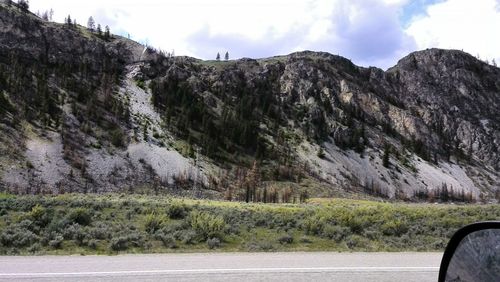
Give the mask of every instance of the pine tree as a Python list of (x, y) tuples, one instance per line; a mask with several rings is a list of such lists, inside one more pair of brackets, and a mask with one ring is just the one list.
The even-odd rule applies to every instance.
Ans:
[(301, 191), (300, 198), (300, 203), (304, 203), (308, 200), (309, 196), (307, 190), (306, 190), (302, 192)]
[(106, 40), (110, 39), (110, 29), (108, 25), (106, 25), (105, 30), (104, 37)]
[(87, 27), (89, 31), (94, 32), (95, 28), (95, 22), (92, 16), (90, 16), (88, 20)]
[(18, 3), (19, 8), (24, 11), (28, 11), (29, 9), (29, 1), (27, 0), (19, 0)]
[(100, 24), (97, 25), (97, 30), (96, 31), (98, 35), (98, 36), (102, 36), (102, 29)]
[(217, 61), (220, 61), (220, 53), (217, 53), (216, 58)]
[(224, 60), (225, 58), (225, 61), (228, 61), (229, 59), (229, 55), (227, 51), (225, 54)]
[(391, 149), (389, 144), (386, 144), (384, 147), (383, 164), (383, 166), (388, 168), (390, 165), (390, 151)]
[(448, 192), (447, 184), (445, 183), (443, 183), (441, 188), (440, 195), (440, 199), (444, 202), (448, 202), (449, 200), (449, 190)]
[(70, 26), (72, 25), (72, 21), (70, 16), (69, 14), (65, 21), (66, 24)]
[(248, 180), (247, 178), (248, 185), (250, 189), (251, 197), (252, 200), (255, 201), (255, 197), (257, 188), (260, 187), (261, 182), (260, 173), (259, 167), (257, 161), (254, 161), (252, 169), (248, 175)]
[(44, 13), (43, 11), (41, 18), (46, 21), (49, 21), (49, 13), (50, 12), (46, 11)]
[(317, 153), (317, 156), (322, 159), (325, 158), (325, 153), (322, 147), (320, 147)]

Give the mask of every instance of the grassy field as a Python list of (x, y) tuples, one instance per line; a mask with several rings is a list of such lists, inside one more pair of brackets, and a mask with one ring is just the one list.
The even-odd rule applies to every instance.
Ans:
[(0, 255), (55, 254), (100, 254), (221, 251), (442, 251), (451, 235), (462, 226), (476, 221), (500, 219), (500, 205), (462, 205), (385, 203), (368, 201), (337, 199), (312, 199), (306, 204), (250, 204), (230, 202), (183, 199), (160, 196), (132, 195), (92, 195), (70, 194), (55, 196), (16, 196), (0, 193)]

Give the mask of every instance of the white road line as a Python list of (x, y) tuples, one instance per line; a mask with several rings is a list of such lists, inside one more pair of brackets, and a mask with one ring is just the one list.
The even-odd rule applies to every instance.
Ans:
[(45, 273), (41, 272), (37, 273), (0, 273), (0, 277), (47, 277), (70, 276), (94, 276), (125, 275), (158, 274), (168, 274), (213, 273), (234, 273), (257, 272), (265, 273), (274, 272), (355, 272), (434, 272), (439, 270), (439, 267), (316, 267), (312, 268), (239, 268), (217, 269), (185, 269), (163, 270), (150, 270), (128, 271), (114, 271), (92, 272), (63, 272)]

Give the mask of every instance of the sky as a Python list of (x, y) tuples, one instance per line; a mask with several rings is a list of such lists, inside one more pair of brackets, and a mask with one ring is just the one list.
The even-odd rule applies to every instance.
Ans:
[(34, 12), (54, 9), (54, 21), (61, 22), (69, 15), (80, 24), (86, 25), (90, 16), (103, 26), (109, 25), (112, 33), (128, 36), (137, 41), (179, 55), (186, 55), (204, 59), (215, 59), (217, 53), (225, 54), (227, 50), (231, 59), (246, 57), (259, 58), (281, 55), (303, 50), (322, 51), (343, 56), (362, 66), (374, 66), (386, 69), (396, 64), (398, 60), (411, 52), (428, 48), (439, 48), (463, 50), (484, 60), (500, 62), (500, 0), (307, 0), (303, 1), (289, 0), (115, 0), (89, 0), (83, 1), (61, 0), (30, 0), (30, 9)]

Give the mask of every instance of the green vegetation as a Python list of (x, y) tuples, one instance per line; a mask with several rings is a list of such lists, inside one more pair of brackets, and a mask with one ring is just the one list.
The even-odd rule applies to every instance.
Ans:
[(443, 205), (387, 203), (353, 200), (329, 199), (312, 199), (306, 204), (257, 204), (171, 198), (163, 196), (127, 195), (86, 195), (68, 194), (56, 196), (16, 196), (0, 194), (0, 254), (103, 254), (134, 253), (182, 252), (218, 250), (223, 251), (377, 251), (442, 251), (451, 235), (460, 227), (473, 222), (500, 219), (500, 205)]
[[(259, 125), (264, 114), (277, 117), (276, 99), (273, 94), (274, 86), (264, 81), (259, 81), (257, 86), (248, 86), (242, 77), (233, 82), (239, 86), (235, 89), (228, 86), (221, 89), (209, 89), (225, 103), (220, 117), (214, 113), (212, 107), (208, 106), (202, 98), (194, 92), (191, 86), (181, 78), (173, 75), (167, 77), (152, 80), (150, 86), (152, 93), (152, 102), (164, 118), (169, 129), (179, 137), (185, 140), (190, 140), (201, 147), (202, 153), (214, 158), (222, 159), (225, 152), (230, 153), (240, 151), (259, 158), (263, 157), (267, 146)], [(270, 118), (273, 124), (279, 123), (275, 118)], [(243, 73), (239, 70), (239, 75), (244, 77)], [(235, 101), (233, 97), (239, 97)]]
[[(64, 25), (42, 21), (36, 16), (26, 12), (28, 1), (21, 1), (8, 6), (0, 4), (0, 12), (2, 19), (23, 30), (44, 30), (46, 46), (31, 45), (25, 49), (19, 48), (9, 51), (8, 56), (0, 56), (0, 155), (3, 161), (16, 161), (18, 155), (16, 145), (24, 142), (23, 129), (31, 128), (35, 136), (43, 136), (49, 131), (60, 132), (64, 150), (64, 158), (77, 171), (84, 175), (87, 166), (84, 155), (85, 147), (122, 147), (127, 145), (127, 130), (130, 117), (129, 106), (116, 95), (117, 90), (125, 69), (125, 60), (115, 58), (108, 50), (107, 42), (113, 39), (108, 28), (101, 38), (106, 40), (98, 40), (99, 35), (77, 24), (68, 16)], [(9, 40), (18, 41), (20, 45), (24, 45), (14, 33), (5, 38)], [(124, 45), (116, 46), (116, 51), (122, 54), (127, 50)], [(76, 55), (68, 51), (76, 47), (82, 51)], [(68, 113), (78, 121), (68, 123)], [(46, 12), (42, 17), (48, 20), (50, 12)], [(52, 53), (54, 50), (67, 50), (63, 52)], [(96, 140), (91, 142), (86, 136), (92, 137)], [(56, 34), (58, 41), (53, 38)]]

